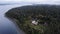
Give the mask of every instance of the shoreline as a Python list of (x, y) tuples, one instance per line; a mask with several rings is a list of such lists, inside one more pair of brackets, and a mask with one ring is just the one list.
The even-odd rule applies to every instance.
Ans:
[(9, 18), (10, 17), (4, 16), (9, 20), (13, 22), (13, 23), (16, 27), (18, 33), (16, 34), (20, 34), (20, 32), (24, 32), (22, 33), (24, 34), (26, 33), (22, 30), (20, 28), (17, 24), (16, 22), (18, 22), (18, 20)]

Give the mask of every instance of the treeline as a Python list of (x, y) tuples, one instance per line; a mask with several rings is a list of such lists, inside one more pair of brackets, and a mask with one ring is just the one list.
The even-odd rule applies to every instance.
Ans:
[[(29, 19), (37, 19), (37, 20), (42, 20), (42, 22), (38, 23), (41, 24), (42, 22), (46, 22), (48, 26), (47, 27), (46, 29), (48, 30), (43, 33), (43, 34), (60, 34), (60, 6), (57, 5), (36, 5), (34, 6), (34, 5), (30, 5), (30, 6), (22, 6), (22, 7), (17, 7), (17, 8), (14, 8), (8, 11), (8, 12), (6, 12), (6, 14), (5, 14), (8, 17), (13, 19), (17, 19), (20, 22), (18, 24), (20, 26), (20, 28), (24, 30), (24, 25), (22, 25), (20, 26), (20, 24), (24, 24), (26, 20), (29, 20)], [(38, 31), (36, 30), (36, 31), (33, 30), (31, 28), (29, 28), (29, 26), (26, 26), (26, 28), (25, 28), (26, 30), (25, 31), (27, 30), (28, 33), (29, 29), (31, 30), (28, 34), (33, 34), (34, 31), (34, 34), (37, 34)], [(33, 31), (32, 33), (31, 31)], [(41, 32), (40, 34), (42, 34)], [(44, 23), (43, 23), (44, 24)], [(27, 28), (27, 29), (26, 29)], [(28, 29), (28, 30), (27, 29)], [(37, 32), (36, 31), (37, 31)], [(38, 33), (39, 34), (39, 33)]]

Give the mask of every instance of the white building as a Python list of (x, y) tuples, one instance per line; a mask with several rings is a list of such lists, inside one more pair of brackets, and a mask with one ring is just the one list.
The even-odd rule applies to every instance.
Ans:
[(37, 21), (33, 20), (32, 19), (32, 24), (37, 25), (39, 23)]

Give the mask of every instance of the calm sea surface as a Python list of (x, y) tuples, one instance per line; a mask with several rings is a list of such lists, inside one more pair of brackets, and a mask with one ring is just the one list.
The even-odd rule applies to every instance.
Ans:
[(0, 34), (23, 34), (25, 33), (21, 30), (19, 30), (17, 26), (11, 21), (5, 17), (4, 16), (5, 13), (12, 8), (21, 6), (23, 5), (1, 5), (0, 8)]

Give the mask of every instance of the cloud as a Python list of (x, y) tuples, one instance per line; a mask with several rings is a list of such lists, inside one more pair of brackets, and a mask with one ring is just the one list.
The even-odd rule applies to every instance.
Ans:
[(21, 0), (0, 0), (1, 1), (23, 1)]
[(25, 3), (30, 3), (41, 4), (60, 4), (60, 0), (0, 0), (0, 3), (22, 3), (20, 2)]

